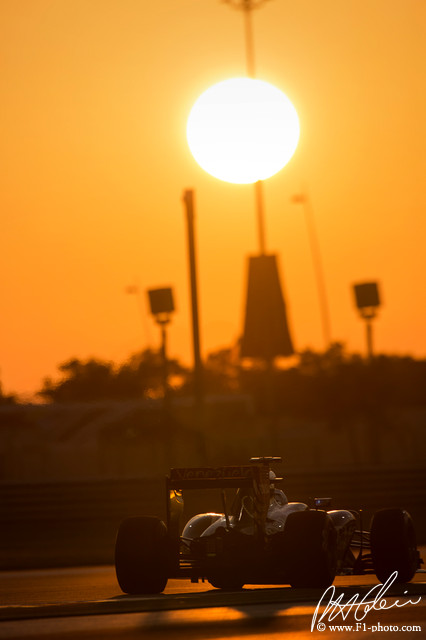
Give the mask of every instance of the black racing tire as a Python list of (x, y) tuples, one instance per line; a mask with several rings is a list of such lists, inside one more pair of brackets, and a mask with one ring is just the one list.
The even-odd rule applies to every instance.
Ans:
[(234, 529), (227, 531), (222, 527), (219, 527), (213, 535), (213, 538), (222, 539), (222, 543), (218, 545), (222, 550), (209, 563), (210, 565), (206, 572), (206, 576), (209, 583), (215, 588), (229, 591), (242, 589), (245, 583), (244, 577), (247, 566), (247, 562), (253, 551), (252, 544), (253, 538), (240, 533)]
[(241, 590), (244, 585), (244, 581), (240, 578), (238, 576), (234, 576), (229, 573), (223, 572), (218, 572), (209, 575), (208, 578), (209, 583), (215, 588), (229, 591), (236, 590)]
[(118, 530), (115, 547), (115, 565), (117, 580), (123, 592), (129, 594), (145, 594), (162, 593), (168, 581), (169, 549), (167, 529), (163, 521), (154, 517), (132, 517), (124, 520)]
[(337, 549), (336, 544), (337, 532), (331, 519), (325, 511), (306, 510), (292, 513), (287, 518), (282, 536), (282, 548), (283, 570), (291, 587), (302, 588), (326, 588), (333, 583), (337, 568)]
[(371, 549), (374, 571), (378, 579), (384, 584), (396, 570), (397, 574), (396, 583), (407, 583), (412, 579), (419, 565), (419, 559), (413, 522), (409, 513), (402, 509), (394, 508), (380, 510), (374, 514), (371, 525), (370, 538)]

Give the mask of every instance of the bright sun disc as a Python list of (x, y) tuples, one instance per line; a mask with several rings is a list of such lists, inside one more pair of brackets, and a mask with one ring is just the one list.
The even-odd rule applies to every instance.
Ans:
[(296, 110), (285, 94), (274, 86), (264, 81), (247, 78), (234, 78), (219, 83), (206, 90), (195, 103), (189, 115), (187, 126), (187, 140), (192, 154), (199, 165), (212, 176), (231, 183), (245, 184), (268, 178), (282, 169), (291, 158), (297, 146), (300, 132), (299, 122)]

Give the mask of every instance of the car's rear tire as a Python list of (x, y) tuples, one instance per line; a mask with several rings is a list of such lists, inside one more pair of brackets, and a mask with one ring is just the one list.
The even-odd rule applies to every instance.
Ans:
[(310, 510), (291, 513), (286, 520), (282, 536), (283, 562), (283, 570), (291, 587), (310, 588), (325, 588), (332, 584), (336, 574), (337, 564), (337, 550), (336, 546), (337, 532), (331, 519), (325, 511), (311, 511)]
[(167, 583), (168, 578), (169, 548), (166, 525), (160, 519), (153, 517), (133, 517), (125, 519), (121, 524), (117, 534), (115, 549), (115, 566), (118, 583), (123, 592), (129, 594), (140, 594), (159, 593), (163, 591)]
[(397, 575), (396, 582), (401, 583), (409, 582), (413, 577), (419, 565), (419, 555), (417, 549), (415, 531), (410, 514), (402, 509), (393, 508), (380, 510), (374, 514), (371, 525), (370, 540), (374, 571), (379, 580), (383, 583), (396, 571)]

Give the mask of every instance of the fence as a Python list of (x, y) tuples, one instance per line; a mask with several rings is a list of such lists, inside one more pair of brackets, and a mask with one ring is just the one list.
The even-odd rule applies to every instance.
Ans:
[[(121, 520), (129, 516), (141, 514), (165, 516), (164, 480), (160, 477), (151, 479), (107, 480), (88, 482), (29, 484), (25, 485), (0, 485), (0, 568), (4, 569), (89, 564), (107, 564), (113, 562), (115, 534)], [(403, 470), (363, 470), (359, 472), (287, 473), (283, 488), (290, 500), (307, 501), (314, 496), (333, 497), (333, 508), (363, 509), (365, 513), (364, 527), (368, 525), (372, 513), (379, 508), (398, 506), (405, 508), (413, 515), (419, 542), (426, 543), (426, 469), (419, 468)], [(187, 506), (187, 518), (198, 512), (220, 509), (220, 500), (215, 496), (206, 496), (206, 492), (195, 492)]]

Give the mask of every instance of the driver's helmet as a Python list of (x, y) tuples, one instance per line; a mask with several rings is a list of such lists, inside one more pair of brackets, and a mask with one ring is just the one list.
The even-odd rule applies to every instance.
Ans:
[(276, 474), (271, 470), (269, 471), (270, 491), (270, 495), (271, 499), (275, 500), (278, 504), (284, 505), (288, 504), (288, 500), (284, 492), (280, 490), (275, 488), (275, 484), (274, 482), (276, 478)]

